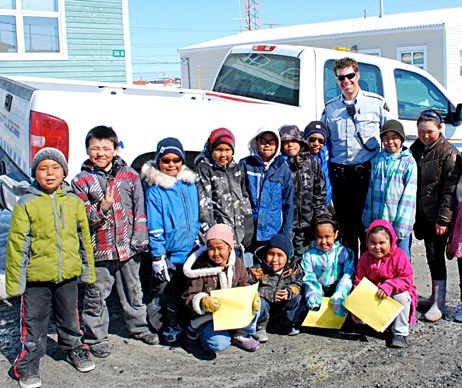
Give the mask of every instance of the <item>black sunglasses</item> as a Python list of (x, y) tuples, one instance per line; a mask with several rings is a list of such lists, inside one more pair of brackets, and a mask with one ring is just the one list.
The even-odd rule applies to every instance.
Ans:
[(175, 164), (180, 163), (182, 160), (182, 158), (178, 157), (176, 158), (162, 158), (160, 159), (163, 164), (170, 164), (172, 161)]
[(268, 140), (264, 138), (260, 138), (259, 140), (258, 138), (258, 142), (263, 145), (267, 145), (267, 144), (271, 146), (277, 145), (277, 139), (272, 139)]
[(354, 72), (344, 75), (338, 75), (337, 78), (339, 81), (344, 81), (346, 77), (347, 78), (350, 80), (354, 78), (357, 74), (358, 73)]
[(320, 138), (311, 136), (307, 138), (310, 143), (315, 143), (317, 140), (319, 143), (320, 144), (325, 144), (325, 140), (322, 138)]

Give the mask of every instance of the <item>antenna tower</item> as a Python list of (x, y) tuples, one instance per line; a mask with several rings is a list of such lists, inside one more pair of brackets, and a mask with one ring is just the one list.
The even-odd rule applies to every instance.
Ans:
[(257, 0), (245, 0), (244, 5), (244, 11), (246, 27), (245, 30), (248, 31), (255, 30), (259, 30), (260, 28), (259, 5)]

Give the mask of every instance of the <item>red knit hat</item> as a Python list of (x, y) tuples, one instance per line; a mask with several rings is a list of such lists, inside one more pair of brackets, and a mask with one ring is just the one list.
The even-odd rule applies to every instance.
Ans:
[(218, 239), (222, 240), (226, 243), (233, 249), (234, 249), (234, 240), (233, 233), (229, 225), (223, 224), (214, 224), (208, 231), (206, 235), (206, 240), (208, 241), (212, 239)]
[(212, 131), (209, 138), (210, 150), (211, 153), (218, 145), (223, 144), (228, 144), (232, 149), (234, 152), (235, 144), (235, 138), (232, 132), (229, 130), (225, 128), (219, 128)]

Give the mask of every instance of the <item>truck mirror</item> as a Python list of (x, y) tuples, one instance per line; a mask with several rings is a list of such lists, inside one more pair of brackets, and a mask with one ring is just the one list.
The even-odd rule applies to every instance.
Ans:
[(462, 103), (459, 103), (456, 108), (456, 112), (454, 114), (454, 125), (459, 125), (462, 121)]

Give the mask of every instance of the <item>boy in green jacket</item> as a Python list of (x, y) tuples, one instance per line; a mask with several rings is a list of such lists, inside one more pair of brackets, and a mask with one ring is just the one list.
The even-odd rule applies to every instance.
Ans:
[(32, 175), (35, 179), (25, 194), (18, 201), (13, 210), (7, 246), (6, 261), (6, 292), (12, 296), (21, 295), (21, 350), (13, 365), (15, 374), (21, 387), (33, 388), (41, 386), (39, 371), (40, 358), (46, 354), (47, 332), (50, 304), (53, 308), (58, 338), (58, 343), (67, 354), (67, 360), (81, 372), (90, 372), (95, 366), (89, 355), (88, 346), (81, 343), (81, 331), (78, 317), (77, 302), (78, 295), (77, 280), (79, 275), (83, 283), (93, 283), (96, 279), (94, 267), (94, 258), (89, 227), (84, 204), (63, 180), (68, 175), (68, 167), (65, 157), (59, 150), (52, 148), (44, 148), (38, 152), (34, 158), (31, 169)]

